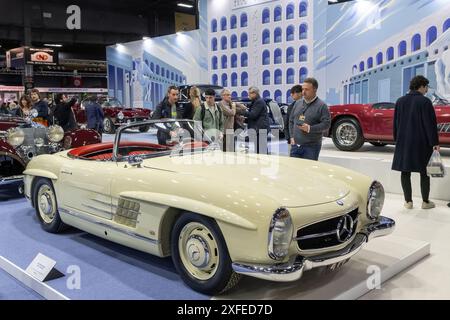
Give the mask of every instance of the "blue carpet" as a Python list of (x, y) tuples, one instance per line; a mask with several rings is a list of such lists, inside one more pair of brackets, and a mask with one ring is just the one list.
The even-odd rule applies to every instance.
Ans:
[[(0, 226), (0, 254), (24, 270), (39, 252), (57, 261), (56, 268), (67, 275), (64, 277), (46, 283), (71, 299), (116, 299), (120, 300), (131, 299), (209, 299), (210, 297), (197, 293), (186, 286), (177, 274), (170, 258), (160, 258), (125, 247), (74, 229), (58, 235), (51, 234), (42, 230), (33, 209), (28, 202), (22, 199), (0, 202), (0, 215), (2, 222)], [(71, 278), (67, 273), (68, 267), (73, 265), (78, 266), (81, 271), (81, 289), (77, 290), (68, 289), (66, 282)], [(3, 279), (0, 277), (0, 288), (3, 288)]]
[(42, 300), (43, 298), (39, 295), (30, 289), (23, 285), (14, 278), (4, 271), (0, 269), (0, 300)]

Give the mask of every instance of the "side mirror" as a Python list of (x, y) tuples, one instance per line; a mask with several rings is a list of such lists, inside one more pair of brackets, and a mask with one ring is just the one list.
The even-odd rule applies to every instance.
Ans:
[(128, 164), (131, 166), (140, 168), (143, 161), (143, 159), (142, 157), (138, 155), (133, 155), (135, 156), (130, 156), (128, 159)]

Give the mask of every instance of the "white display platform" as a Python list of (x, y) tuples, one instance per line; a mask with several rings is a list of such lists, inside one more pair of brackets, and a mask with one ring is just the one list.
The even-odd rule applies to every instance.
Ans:
[(382, 283), (396, 275), (430, 254), (430, 243), (391, 235), (374, 239), (345, 265), (339, 270), (332, 272), (326, 272), (322, 269), (315, 269), (305, 272), (300, 280), (290, 283), (278, 283), (247, 277), (243, 278), (236, 289), (226, 295), (214, 297), (217, 299), (236, 299), (240, 300), (251, 299), (311, 300), (316, 299), (325, 300), (340, 299), (355, 300), (372, 290), (367, 286), (367, 281), (374, 273), (367, 273), (371, 266), (377, 266), (381, 272), (380, 278)]
[[(395, 146), (376, 147), (366, 143), (361, 149), (356, 152), (346, 152), (338, 150), (334, 145), (331, 139), (327, 138), (323, 140), (323, 145), (319, 160), (324, 162), (348, 168), (372, 177), (382, 183), (387, 193), (403, 194), (400, 179), (401, 173), (391, 169)], [(431, 178), (431, 187), (430, 198), (448, 201), (450, 200), (450, 166), (450, 148), (442, 148), (441, 153), (448, 175), (443, 178)], [(420, 190), (420, 175), (416, 173), (412, 175), (413, 196), (421, 197)]]

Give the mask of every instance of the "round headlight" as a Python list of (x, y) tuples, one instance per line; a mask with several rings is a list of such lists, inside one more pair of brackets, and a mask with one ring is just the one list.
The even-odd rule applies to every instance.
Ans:
[(119, 112), (117, 115), (117, 117), (119, 120), (123, 120), (125, 116), (124, 116), (123, 112)]
[(34, 142), (35, 146), (39, 148), (43, 146), (45, 142), (44, 139), (40, 138), (36, 138), (35, 140), (34, 138)]
[(276, 260), (280, 260), (284, 258), (288, 255), (289, 248), (292, 241), (293, 235), (293, 227), (292, 220), (290, 214), (288, 210), (284, 208), (279, 208), (275, 213), (272, 218), (269, 229), (269, 240), (268, 249), (269, 255), (272, 259)]
[(47, 133), (47, 135), (50, 141), (56, 143), (56, 142), (60, 142), (64, 137), (64, 131), (61, 126), (56, 125), (52, 125), (54, 126), (49, 127)]
[(25, 134), (23, 130), (19, 128), (12, 128), (7, 131), (7, 139), (8, 143), (14, 147), (17, 147), (23, 144), (25, 138)]
[(372, 220), (376, 220), (380, 215), (384, 204), (385, 194), (384, 189), (381, 183), (377, 181), (374, 181), (371, 185), (369, 189), (368, 197), (367, 212), (367, 217)]

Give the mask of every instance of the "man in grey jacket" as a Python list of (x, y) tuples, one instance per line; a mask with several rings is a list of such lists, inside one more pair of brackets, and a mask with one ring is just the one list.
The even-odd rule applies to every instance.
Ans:
[(317, 97), (318, 81), (313, 78), (307, 78), (302, 85), (302, 89), (303, 99), (296, 102), (290, 116), (289, 123), (289, 127), (291, 139), (291, 149), (290, 156), (300, 158), (318, 161), (320, 151), (322, 146), (322, 141), (323, 133), (329, 130), (331, 123), (331, 117), (327, 104)]

